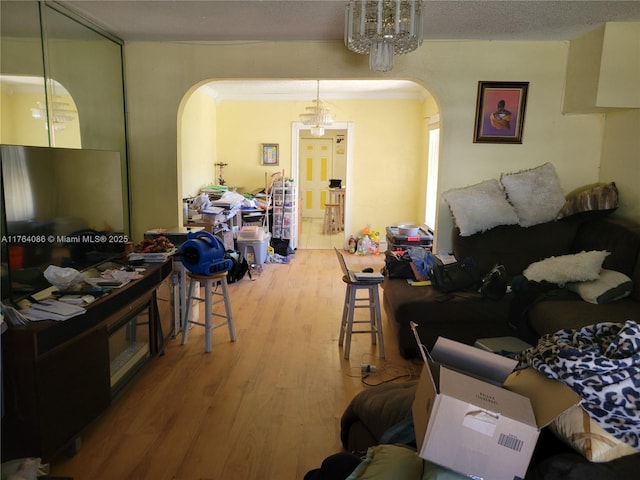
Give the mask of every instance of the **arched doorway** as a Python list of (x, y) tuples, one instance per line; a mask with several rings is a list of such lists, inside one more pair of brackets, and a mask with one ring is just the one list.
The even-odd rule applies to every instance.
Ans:
[[(182, 135), (178, 142), (178, 182), (182, 182), (182, 195), (194, 195), (202, 184), (215, 182), (217, 175), (214, 164), (226, 162), (225, 177), (227, 184), (250, 192), (265, 185), (265, 179), (273, 173), (284, 172), (299, 182), (299, 147), (302, 128), (298, 118), (315, 95), (316, 81), (310, 81), (313, 90), (305, 97), (287, 98), (288, 92), (282, 93), (282, 88), (294, 87), (299, 80), (270, 80), (272, 99), (260, 98), (260, 81), (237, 80), (219, 81), (213, 80), (191, 90), (188, 96), (195, 99), (197, 94), (206, 105), (187, 114), (191, 100), (185, 97), (184, 117), (179, 115), (179, 130)], [(382, 195), (386, 192), (385, 183), (402, 176), (407, 183), (406, 193), (413, 199), (424, 197), (426, 186), (426, 144), (428, 140), (424, 120), (430, 113), (425, 98), (431, 97), (423, 86), (407, 80), (413, 90), (407, 93), (374, 90), (379, 81), (365, 80), (339, 80), (346, 89), (337, 100), (331, 97), (328, 81), (322, 80), (321, 98), (326, 98), (338, 121), (333, 127), (341, 128), (351, 124), (352, 131), (346, 134), (348, 151), (358, 152), (343, 179), (346, 186), (354, 184), (354, 189), (348, 192), (345, 235), (355, 233), (371, 222), (379, 231), (399, 220), (398, 199), (394, 197), (387, 208), (369, 200), (369, 196)], [(278, 143), (280, 152), (279, 165), (260, 164), (259, 151), (261, 143)], [(232, 98), (225, 98), (224, 87), (232, 83), (235, 89), (239, 82), (251, 90), (245, 99), (236, 92)], [(424, 218), (424, 212), (409, 204), (408, 215), (402, 217), (418, 222)], [(185, 116), (190, 116), (190, 125), (186, 125)], [(215, 92), (206, 93), (207, 89), (218, 88)], [(188, 186), (184, 180), (189, 177), (192, 182)], [(357, 128), (357, 139), (352, 133)]]

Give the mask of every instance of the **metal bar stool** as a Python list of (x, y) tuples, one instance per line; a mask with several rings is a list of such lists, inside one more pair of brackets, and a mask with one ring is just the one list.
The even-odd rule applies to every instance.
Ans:
[(336, 203), (325, 203), (325, 212), (323, 230), (323, 234), (328, 234), (337, 233), (340, 229), (340, 204)]
[[(205, 327), (205, 352), (211, 352), (212, 348), (212, 335), (214, 329), (227, 325), (229, 330), (230, 338), (232, 342), (236, 342), (236, 337), (228, 291), (227, 276), (227, 272), (225, 271), (211, 275), (203, 275), (192, 273), (188, 274), (190, 278), (183, 326), (182, 331), (182, 345), (186, 344), (188, 337), (189, 323)], [(205, 301), (205, 316), (204, 323), (191, 320), (191, 307), (194, 300)], [(204, 299), (194, 295), (194, 287), (197, 282), (205, 288)], [(220, 302), (224, 303), (224, 313), (218, 313), (213, 311), (213, 306)], [(217, 324), (213, 324), (213, 317), (225, 318), (225, 321)], [(222, 297), (217, 299), (214, 297)]]

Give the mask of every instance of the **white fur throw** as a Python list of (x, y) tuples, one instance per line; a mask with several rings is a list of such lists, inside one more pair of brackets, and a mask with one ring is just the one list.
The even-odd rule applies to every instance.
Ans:
[(531, 264), (524, 270), (523, 274), (528, 280), (539, 282), (544, 281), (562, 286), (570, 282), (580, 282), (594, 280), (598, 279), (605, 257), (610, 253), (605, 251), (594, 251), (584, 252), (576, 254), (551, 257), (545, 259)]
[(518, 224), (518, 218), (513, 208), (506, 199), (504, 192), (497, 180), (492, 179), (467, 187), (449, 190), (443, 193), (443, 198), (448, 204), (456, 224), (460, 230), (460, 236), (468, 236), (488, 230), (499, 225)]
[(513, 205), (518, 216), (520, 226), (527, 227), (554, 220), (565, 204), (565, 198), (554, 166), (550, 163), (546, 163), (538, 167), (520, 172), (501, 175), (501, 182), (506, 191), (508, 201)]
[(607, 303), (618, 300), (630, 295), (633, 285), (632, 280), (626, 275), (620, 272), (606, 269), (602, 269), (599, 276), (596, 280), (583, 282), (567, 283), (566, 288), (580, 295), (583, 300), (590, 303), (597, 304)]

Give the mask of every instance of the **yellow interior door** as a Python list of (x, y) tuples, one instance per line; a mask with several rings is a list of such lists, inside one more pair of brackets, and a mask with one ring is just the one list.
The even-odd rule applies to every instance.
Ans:
[(324, 218), (324, 205), (327, 200), (329, 181), (329, 174), (333, 159), (333, 140), (322, 138), (302, 138), (300, 141), (300, 157), (299, 161), (300, 169), (300, 186), (303, 216), (306, 218)]

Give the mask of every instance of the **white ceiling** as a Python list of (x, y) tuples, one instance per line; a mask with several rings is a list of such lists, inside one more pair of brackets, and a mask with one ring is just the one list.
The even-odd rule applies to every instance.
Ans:
[[(343, 41), (345, 0), (57, 0), (59, 4), (126, 42), (134, 41)], [(640, 21), (640, 0), (624, 1), (563, 0), (559, 1), (509, 0), (503, 1), (481, 0), (425, 0), (424, 40), (569, 40), (607, 21)], [(206, 87), (208, 94), (220, 101), (227, 99), (255, 99), (309, 100), (315, 97), (316, 81), (291, 80), (287, 81), (216, 82)], [(412, 82), (392, 80), (373, 81), (321, 80), (320, 91), (322, 99), (359, 98), (419, 98), (425, 94), (425, 90)]]
[[(59, 3), (125, 41), (343, 41), (346, 0), (199, 0), (141, 0), (133, 1), (63, 0)], [(640, 21), (640, 1), (553, 1), (425, 0), (425, 40), (569, 40), (607, 21)], [(316, 83), (312, 81), (278, 81), (236, 82), (217, 82), (208, 87), (208, 92), (220, 101), (224, 99), (252, 99), (269, 98), (309, 100), (315, 96)], [(411, 81), (321, 81), (321, 98), (326, 99), (349, 98), (396, 98), (419, 97), (426, 92)]]
[[(88, 19), (125, 41), (146, 41), (264, 40), (277, 41), (309, 40), (322, 41), (343, 39), (344, 13), (347, 0), (149, 0), (58, 0), (59, 3)], [(546, 0), (541, 1), (529, 0), (425, 0), (424, 32), (427, 40), (467, 39), (472, 40), (568, 40), (606, 21), (640, 21), (640, 1)]]

